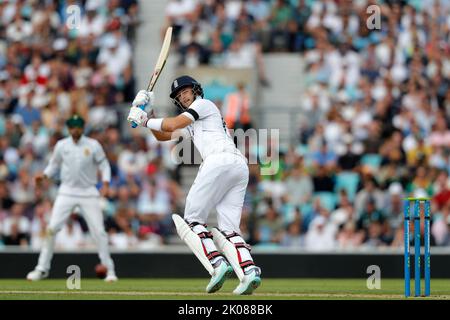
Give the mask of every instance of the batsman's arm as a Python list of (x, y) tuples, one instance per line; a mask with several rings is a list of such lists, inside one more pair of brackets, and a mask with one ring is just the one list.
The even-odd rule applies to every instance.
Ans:
[(168, 133), (170, 134), (175, 131), (186, 127), (191, 124), (193, 120), (182, 114), (175, 117), (161, 118), (155, 118), (147, 120), (147, 127), (154, 131), (158, 131)]
[(152, 130), (151, 128), (151, 131), (155, 137), (158, 141), (167, 141), (172, 140), (172, 134), (171, 132), (167, 132)]

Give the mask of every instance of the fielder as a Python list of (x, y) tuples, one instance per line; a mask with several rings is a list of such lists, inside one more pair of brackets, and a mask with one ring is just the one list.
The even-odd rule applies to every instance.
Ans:
[[(255, 265), (250, 252), (250, 247), (241, 236), (239, 228), (243, 203), (248, 181), (249, 173), (246, 159), (235, 146), (217, 106), (211, 101), (203, 98), (203, 89), (196, 80), (188, 76), (182, 76), (172, 81), (170, 98), (183, 112), (176, 117), (162, 118), (150, 118), (144, 110), (146, 106), (153, 104), (154, 96), (152, 91), (140, 90), (134, 100), (127, 120), (150, 129), (159, 141), (173, 140), (173, 132), (180, 129), (183, 136), (192, 139), (203, 160), (196, 178), (187, 196), (184, 217), (184, 221), (178, 214), (172, 216), (179, 235), (192, 251), (211, 275), (211, 279), (205, 290), (209, 293), (217, 292), (234, 270), (240, 281), (233, 294), (251, 294), (261, 283), (261, 269)], [(210, 233), (205, 223), (210, 212), (215, 207), (218, 213), (218, 229), (213, 227)]]
[(110, 166), (103, 149), (99, 142), (83, 135), (84, 121), (79, 115), (74, 115), (66, 121), (71, 136), (57, 142), (49, 163), (42, 174), (38, 174), (35, 178), (37, 187), (41, 185), (43, 180), (54, 176), (60, 171), (61, 182), (47, 229), (47, 235), (42, 248), (36, 268), (27, 275), (28, 280), (37, 281), (48, 277), (54, 249), (55, 236), (61, 229), (75, 207), (79, 207), (89, 228), (90, 232), (97, 244), (101, 263), (107, 267), (107, 275), (104, 281), (111, 282), (118, 280), (115, 273), (113, 260), (111, 259), (108, 247), (108, 238), (104, 228), (103, 215), (100, 205), (100, 194), (96, 187), (97, 179), (97, 170), (100, 170), (103, 182), (101, 191), (103, 195), (107, 193), (111, 176)]

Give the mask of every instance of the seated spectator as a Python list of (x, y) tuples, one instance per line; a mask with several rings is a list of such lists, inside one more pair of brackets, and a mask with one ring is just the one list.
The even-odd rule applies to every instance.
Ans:
[(364, 211), (362, 213), (359, 218), (357, 222), (357, 226), (358, 230), (359, 230), (363, 229), (367, 231), (369, 227), (372, 222), (376, 222), (382, 225), (384, 224), (386, 219), (383, 212), (382, 211), (377, 209), (376, 206), (376, 202), (374, 198), (369, 198), (366, 203)]
[(432, 183), (431, 178), (429, 174), (429, 169), (424, 166), (419, 166), (415, 171), (415, 175), (411, 182), (406, 186), (407, 193), (411, 193), (416, 191), (414, 190), (424, 190), (428, 196), (432, 194)]
[(339, 168), (345, 171), (351, 171), (358, 167), (361, 159), (361, 146), (353, 144), (353, 139), (350, 135), (350, 137), (346, 138), (344, 150), (342, 151), (337, 160), (337, 164)]
[(78, 33), (78, 37), (87, 37), (92, 36), (97, 37), (103, 34), (105, 27), (106, 22), (103, 16), (97, 13), (97, 11), (101, 5), (99, 1), (92, 1), (90, 0), (86, 2), (86, 14), (82, 17), (79, 28)]
[(357, 192), (354, 203), (357, 216), (360, 216), (362, 212), (366, 209), (366, 205), (369, 200), (375, 201), (375, 205), (377, 209), (382, 209), (384, 205), (384, 201), (385, 197), (383, 192), (378, 188), (377, 182), (372, 174), (368, 174), (363, 176), (362, 181), (362, 189)]
[(287, 47), (287, 38), (285, 33), (289, 22), (293, 17), (293, 8), (287, 0), (276, 0), (274, 5), (272, 7), (271, 13), (269, 19), (269, 21), (272, 31), (271, 35), (270, 48), (277, 50)]
[(390, 184), (388, 189), (387, 196), (387, 202), (385, 208), (384, 206), (384, 211), (386, 215), (388, 226), (390, 230), (395, 230), (401, 227), (403, 220), (403, 199), (404, 197), (403, 188), (399, 182), (395, 182)]
[(334, 170), (336, 165), (337, 157), (335, 152), (329, 149), (327, 143), (323, 141), (321, 146), (319, 150), (313, 153), (312, 156), (313, 165), (316, 167), (322, 167), (327, 170)]
[(305, 237), (305, 249), (315, 251), (332, 250), (336, 248), (336, 234), (337, 230), (334, 224), (330, 223), (327, 218), (322, 215), (315, 217), (311, 223)]
[(19, 170), (17, 179), (14, 184), (11, 185), (11, 194), (14, 202), (28, 205), (32, 203), (35, 199), (34, 190), (34, 185), (32, 182), (28, 168), (24, 167)]
[(21, 204), (14, 204), (11, 209), (11, 213), (3, 220), (2, 232), (3, 236), (3, 243), (6, 245), (13, 245), (28, 246), (30, 237), (30, 223), (28, 219), (24, 215), (24, 206)]
[(438, 175), (436, 179), (436, 186), (434, 191), (433, 202), (436, 206), (436, 209), (440, 211), (443, 207), (450, 203), (450, 185), (449, 174), (445, 171), (441, 171)]
[(367, 228), (367, 235), (363, 245), (367, 247), (374, 247), (387, 246), (390, 242), (384, 235), (383, 230), (383, 226), (381, 222), (377, 221), (374, 221), (370, 222)]
[(258, 72), (259, 83), (264, 86), (269, 86), (269, 82), (266, 75), (261, 46), (259, 42), (253, 41), (250, 37), (250, 32), (249, 28), (242, 28), (242, 29), (231, 44), (225, 56), (224, 67), (233, 68), (256, 68)]
[(82, 228), (80, 224), (77, 220), (75, 215), (72, 215), (63, 226), (60, 232), (56, 235), (55, 240), (55, 248), (59, 249), (68, 250), (74, 250), (82, 248), (84, 245), (84, 234)]
[(348, 221), (341, 227), (338, 233), (337, 238), (337, 245), (339, 249), (352, 249), (360, 247), (362, 244), (365, 236), (364, 232), (358, 231), (356, 229), (356, 224), (352, 221)]
[(36, 250), (40, 250), (46, 238), (47, 234), (47, 224), (50, 219), (51, 209), (51, 205), (50, 201), (42, 201), (35, 206), (34, 211), (33, 217), (31, 221), (30, 231), (31, 235), (30, 245), (32, 249)]
[(101, 49), (97, 58), (97, 63), (101, 65), (105, 65), (105, 70), (109, 76), (111, 76), (112, 81), (116, 81), (120, 74), (124, 72), (131, 60), (131, 50), (128, 43), (119, 40), (116, 35), (110, 35), (106, 36)]
[(303, 248), (305, 245), (305, 241), (304, 236), (301, 231), (301, 223), (298, 222), (300, 221), (296, 221), (292, 222), (288, 225), (286, 233), (284, 233), (280, 243), (283, 246), (293, 248)]
[(150, 227), (155, 234), (166, 235), (168, 231), (167, 226), (172, 225), (171, 216), (171, 201), (168, 185), (169, 183), (167, 177), (161, 174), (157, 174), (158, 169), (154, 164), (150, 164), (148, 170), (148, 174), (141, 187), (142, 190), (137, 200), (137, 213), (142, 225)]
[(446, 119), (445, 115), (444, 115), (437, 117), (435, 126), (429, 137), (429, 141), (430, 145), (434, 147), (438, 147), (440, 146), (449, 148), (450, 146), (450, 130), (449, 130), (445, 119)]
[(450, 245), (450, 203), (447, 202), (439, 211), (439, 214), (433, 215), (433, 219), (431, 229), (431, 233), (433, 238), (435, 239), (436, 245), (441, 246), (446, 246)]
[(331, 222), (335, 223), (337, 227), (342, 227), (345, 223), (350, 221), (355, 222), (357, 218), (355, 212), (355, 210), (352, 203), (349, 199), (345, 191), (341, 191), (337, 210), (332, 211), (330, 216)]
[(7, 181), (0, 178), (0, 211), (9, 211), (14, 204), (14, 202), (12, 198), (11, 199), (11, 194), (8, 186)]
[(276, 210), (271, 204), (267, 209), (264, 215), (257, 222), (255, 233), (255, 239), (258, 244), (265, 245), (276, 245), (280, 244), (284, 231), (283, 222), (281, 217)]
[(295, 206), (301, 205), (310, 201), (314, 190), (314, 186), (311, 177), (307, 172), (303, 165), (300, 165), (293, 168), (288, 176), (285, 181), (286, 189), (286, 193), (289, 198), (289, 202)]
[(335, 184), (331, 174), (329, 170), (324, 166), (318, 166), (316, 174), (313, 175), (313, 179), (314, 192), (334, 192), (334, 186)]
[(114, 248), (124, 250), (137, 248), (139, 241), (137, 237), (133, 232), (132, 229), (128, 227), (125, 231), (119, 232), (118, 231), (114, 229), (110, 229), (108, 233), (111, 245)]

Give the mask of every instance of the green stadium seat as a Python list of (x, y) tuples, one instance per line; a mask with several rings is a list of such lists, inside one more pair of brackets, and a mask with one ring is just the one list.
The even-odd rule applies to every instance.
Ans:
[(315, 192), (313, 197), (315, 198), (313, 199), (319, 198), (322, 206), (328, 210), (330, 211), (334, 210), (337, 202), (337, 197), (335, 193), (331, 192)]
[(336, 193), (338, 194), (340, 190), (344, 189), (346, 191), (350, 201), (353, 201), (354, 197), (355, 197), (360, 179), (359, 174), (354, 172), (348, 171), (343, 171), (345, 172), (341, 172), (336, 175), (335, 192)]
[(372, 167), (373, 169), (377, 169), (379, 168), (381, 164), (382, 158), (379, 154), (366, 154), (362, 157), (361, 162), (361, 164), (364, 165)]

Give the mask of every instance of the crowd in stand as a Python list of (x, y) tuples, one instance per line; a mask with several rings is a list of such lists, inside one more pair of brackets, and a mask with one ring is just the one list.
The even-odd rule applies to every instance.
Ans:
[[(280, 154), (278, 172), (274, 175), (261, 175), (260, 166), (250, 164), (250, 180), (243, 210), (241, 232), (251, 245), (327, 250), (373, 247), (402, 247), (403, 198), (407, 196), (431, 197), (432, 208), (432, 245), (450, 246), (450, 18), (450, 6), (444, 1), (396, 1), (210, 0), (170, 0), (166, 10), (167, 21), (175, 27), (175, 45), (181, 54), (180, 64), (193, 68), (203, 64), (232, 67), (257, 67), (262, 85), (267, 85), (262, 56), (267, 51), (285, 51), (300, 55), (305, 61), (305, 95), (297, 107), (300, 115), (298, 141)], [(78, 1), (66, 1), (65, 6), (39, 1), (18, 1), (0, 4), (0, 191), (0, 235), (3, 243), (40, 248), (57, 186), (51, 183), (41, 190), (35, 188), (32, 175), (44, 167), (57, 140), (65, 135), (64, 119), (75, 110), (87, 119), (90, 128), (101, 129), (87, 132), (102, 143), (112, 168), (113, 178), (110, 193), (102, 202), (112, 246), (118, 248), (149, 248), (167, 243), (174, 232), (169, 216), (174, 212), (182, 212), (185, 194), (182, 190), (178, 167), (171, 160), (169, 154), (173, 145), (159, 144), (149, 135), (124, 141), (117, 114), (107, 109), (116, 103), (129, 102), (135, 92), (131, 58), (134, 30), (138, 24), (137, 5), (134, 1), (87, 1), (82, 8), (81, 28), (73, 30), (64, 25), (67, 6)], [(78, 248), (92, 245), (83, 219), (75, 213), (58, 236), (56, 245), (62, 248)], [(381, 14), (380, 29), (368, 29), (366, 22), (370, 14), (365, 10), (370, 4), (379, 4)]]

